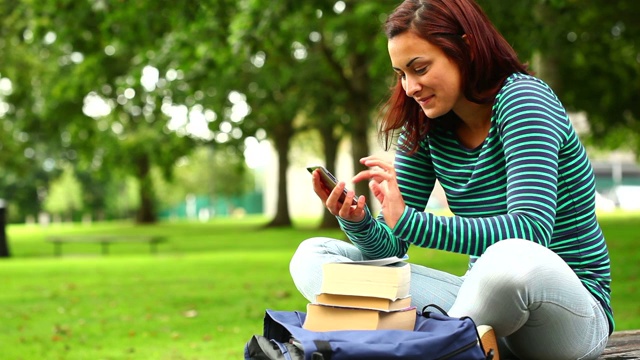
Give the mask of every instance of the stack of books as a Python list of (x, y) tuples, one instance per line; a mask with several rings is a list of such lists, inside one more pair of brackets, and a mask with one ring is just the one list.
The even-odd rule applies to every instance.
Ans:
[(410, 281), (410, 265), (395, 257), (385, 259), (356, 262), (330, 263), (325, 264), (323, 268), (323, 280), (321, 288), (321, 293), (316, 296), (315, 301), (307, 305), (306, 319), (303, 327), (308, 330), (319, 331), (388, 329), (414, 330), (416, 315), (416, 308), (411, 306), (411, 298), (409, 293)]

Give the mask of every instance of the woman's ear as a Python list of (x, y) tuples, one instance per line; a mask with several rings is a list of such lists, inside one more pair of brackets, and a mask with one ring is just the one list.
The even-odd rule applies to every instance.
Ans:
[(474, 51), (472, 50), (471, 43), (471, 38), (467, 34), (463, 34), (462, 37), (462, 38), (466, 45), (467, 45), (470, 56), (470, 60), (473, 61), (474, 59)]

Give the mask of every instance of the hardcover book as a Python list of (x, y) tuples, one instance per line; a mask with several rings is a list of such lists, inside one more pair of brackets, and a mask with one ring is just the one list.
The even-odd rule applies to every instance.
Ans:
[(377, 310), (358, 308), (335, 307), (316, 304), (307, 304), (307, 315), (303, 327), (308, 330), (317, 331), (360, 330), (374, 330), (383, 329), (406, 330), (410, 331), (414, 329), (417, 313), (415, 307), (409, 307), (404, 309), (386, 312)]
[(394, 300), (409, 296), (410, 279), (411, 273), (409, 264), (404, 262), (400, 262), (390, 265), (383, 266), (371, 265), (348, 262), (336, 262), (323, 265), (323, 279), (320, 293), (344, 295), (373, 297)]

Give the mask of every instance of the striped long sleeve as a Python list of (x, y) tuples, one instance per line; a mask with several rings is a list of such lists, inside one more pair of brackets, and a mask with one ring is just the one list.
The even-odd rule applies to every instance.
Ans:
[[(410, 155), (397, 151), (394, 164), (401, 192), (406, 204), (405, 211), (393, 230), (385, 225), (382, 213), (377, 219), (369, 214), (361, 223), (340, 222), (344, 231), (355, 245), (371, 258), (405, 254), (410, 245), (443, 250), (471, 255), (470, 266), (489, 246), (498, 241), (511, 238), (527, 239), (548, 247), (564, 259), (585, 285), (603, 304), (613, 326), (610, 303), (610, 264), (606, 244), (595, 214), (595, 179), (586, 152), (572, 126), (564, 108), (551, 89), (542, 81), (529, 75), (515, 74), (508, 78), (496, 97), (492, 111), (491, 128), (485, 141), (478, 148), (468, 149), (461, 145), (453, 132), (442, 127), (435, 128), (422, 142), (419, 151)], [(453, 216), (438, 216), (424, 211), (436, 178), (443, 187)]]

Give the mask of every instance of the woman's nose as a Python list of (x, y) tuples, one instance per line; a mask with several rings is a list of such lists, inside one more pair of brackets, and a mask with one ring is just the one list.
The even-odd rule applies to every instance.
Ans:
[(420, 90), (420, 85), (418, 81), (412, 77), (408, 76), (407, 76), (405, 80), (405, 91), (407, 96), (412, 97)]

